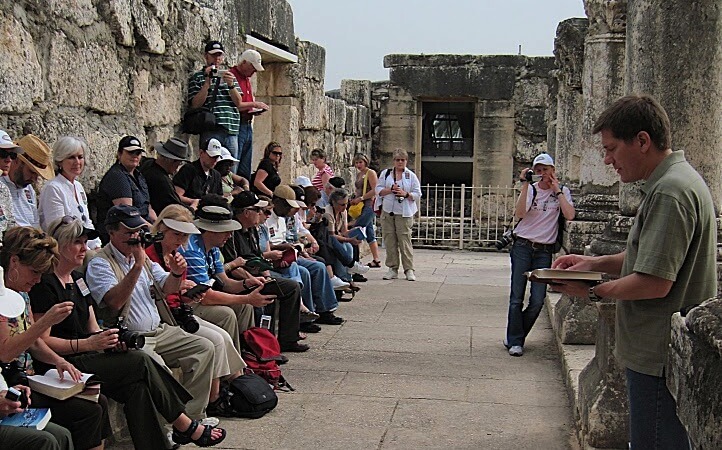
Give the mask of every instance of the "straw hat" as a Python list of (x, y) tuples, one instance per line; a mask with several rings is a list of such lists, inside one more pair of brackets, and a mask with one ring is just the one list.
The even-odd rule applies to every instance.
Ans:
[(18, 155), (18, 158), (27, 165), (40, 176), (47, 180), (53, 179), (55, 175), (53, 165), (52, 150), (47, 144), (35, 135), (29, 134), (20, 139), (16, 142), (25, 153)]

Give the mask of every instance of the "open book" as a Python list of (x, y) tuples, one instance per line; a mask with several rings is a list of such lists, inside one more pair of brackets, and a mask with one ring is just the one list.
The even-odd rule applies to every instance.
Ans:
[(602, 272), (584, 271), (557, 269), (537, 269), (525, 274), (530, 281), (553, 284), (553, 280), (561, 280), (580, 281), (587, 282), (591, 284), (597, 283), (607, 279), (607, 274)]
[(64, 380), (60, 380), (56, 369), (50, 369), (43, 375), (34, 375), (28, 377), (31, 390), (35, 391), (53, 398), (60, 400), (64, 400), (81, 393), (85, 390), (86, 384), (93, 375), (89, 374), (83, 373), (80, 382), (76, 383), (70, 378), (69, 374), (65, 373)]
[(9, 426), (30, 428), (38, 430), (42, 430), (45, 428), (51, 417), (51, 411), (47, 408), (28, 408), (19, 413), (15, 413), (3, 418), (0, 421), (0, 426)]

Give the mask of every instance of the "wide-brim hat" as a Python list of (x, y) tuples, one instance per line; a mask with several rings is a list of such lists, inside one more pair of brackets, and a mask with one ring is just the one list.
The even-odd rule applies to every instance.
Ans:
[(187, 234), (201, 234), (200, 230), (191, 222), (187, 222), (166, 218), (161, 221), (169, 228), (176, 231)]
[(287, 202), (291, 207), (296, 208), (301, 208), (300, 204), (296, 200), (296, 195), (294, 191), (289, 185), (281, 185), (277, 186), (273, 193), (274, 197), (277, 197)]
[(25, 300), (20, 294), (13, 290), (4, 286), (4, 271), (2, 267), (0, 267), (0, 315), (1, 315), (7, 318), (14, 318), (20, 316), (25, 310)]
[(193, 223), (198, 229), (214, 232), (230, 232), (238, 230), (242, 228), (241, 224), (233, 219), (232, 213), (226, 207), (212, 206), (205, 206), (196, 211), (196, 219)]
[(35, 135), (29, 134), (16, 141), (18, 145), (24, 152), (17, 157), (35, 172), (44, 179), (51, 180), (55, 175), (52, 156), (52, 151), (47, 144)]
[(171, 138), (164, 142), (157, 142), (154, 146), (155, 151), (159, 154), (167, 158), (179, 161), (189, 161), (188, 156), (188, 147), (187, 143), (177, 138)]

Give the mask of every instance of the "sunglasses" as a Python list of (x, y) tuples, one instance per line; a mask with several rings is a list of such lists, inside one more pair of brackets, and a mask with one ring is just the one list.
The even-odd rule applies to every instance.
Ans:
[(50, 233), (51, 236), (55, 236), (54, 235), (58, 230), (61, 226), (69, 225), (69, 224), (73, 223), (76, 219), (72, 216), (67, 215), (62, 217), (60, 222), (56, 225)]
[(78, 204), (78, 209), (81, 214), (81, 221), (85, 223), (87, 221), (87, 217), (85, 214), (85, 212), (83, 206), (80, 204)]
[(268, 216), (270, 216), (272, 213), (272, 211), (270, 210), (263, 210), (263, 213)]
[(275, 151), (271, 151), (270, 153), (277, 156), (282, 156), (283, 154), (283, 152)]
[(143, 151), (144, 150), (124, 150), (129, 154), (135, 156), (140, 156)]
[(16, 152), (10, 152), (4, 149), (0, 149), (0, 159), (5, 159), (9, 157), (12, 160), (16, 160), (18, 155)]

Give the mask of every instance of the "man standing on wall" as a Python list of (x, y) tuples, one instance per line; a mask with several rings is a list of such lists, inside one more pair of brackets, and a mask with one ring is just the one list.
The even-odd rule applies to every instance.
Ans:
[(251, 179), (252, 148), (252, 121), (254, 116), (260, 114), (269, 109), (268, 105), (262, 102), (258, 102), (254, 100), (250, 78), (257, 72), (265, 71), (261, 63), (261, 54), (255, 50), (250, 49), (242, 52), (239, 63), (230, 70), (233, 74), (239, 83), (242, 97), (242, 101), (238, 107), (240, 114), (240, 123), (238, 135), (238, 153), (233, 155), (240, 160), (236, 170), (237, 174), (249, 180)]
[(594, 134), (601, 133), (605, 164), (612, 165), (624, 183), (646, 180), (641, 189), (643, 197), (628, 237), (626, 251), (617, 254), (596, 257), (575, 255), (562, 256), (555, 261), (553, 268), (600, 271), (620, 275), (619, 279), (592, 286), (576, 282), (563, 282), (557, 289), (574, 297), (588, 297), (593, 301), (605, 298), (617, 300), (615, 356), (626, 371), (630, 413), (630, 440), (632, 449), (688, 449), (689, 445), (686, 431), (676, 414), (675, 400), (667, 389), (664, 373), (671, 332), (671, 315), (683, 308), (701, 303), (717, 294), (716, 249), (716, 227), (714, 207), (709, 189), (702, 178), (685, 159), (684, 151), (672, 151), (669, 117), (659, 103), (649, 95), (629, 95), (618, 100), (600, 115), (593, 129)]
[(212, 137), (216, 139), (238, 159), (238, 139), (240, 115), (239, 110), (242, 100), (238, 83), (231, 72), (222, 68), (225, 56), (224, 49), (221, 43), (217, 41), (211, 41), (206, 44), (204, 56), (205, 64), (204, 68), (190, 76), (188, 91), (189, 108), (197, 108), (204, 106), (212, 111), (216, 119), (216, 128), (212, 130), (206, 130), (200, 134), (200, 142), (208, 142)]

